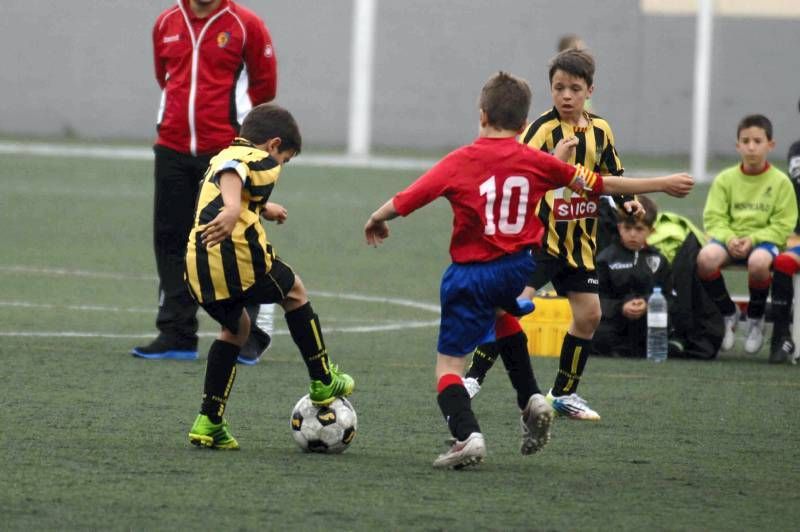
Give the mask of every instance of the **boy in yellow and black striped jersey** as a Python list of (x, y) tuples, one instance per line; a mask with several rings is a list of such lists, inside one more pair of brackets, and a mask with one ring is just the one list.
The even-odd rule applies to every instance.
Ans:
[[(536, 291), (551, 281), (558, 294), (568, 297), (573, 318), (563, 343), (558, 374), (547, 398), (558, 414), (574, 419), (599, 420), (600, 416), (575, 392), (587, 361), (593, 335), (600, 321), (601, 309), (598, 294), (598, 280), (595, 268), (596, 243), (600, 209), (600, 198), (575, 198), (566, 189), (547, 192), (537, 207), (537, 213), (546, 228), (541, 250), (534, 256), (538, 266), (522, 296), (531, 299)], [(520, 140), (532, 148), (550, 152), (568, 162), (581, 165), (603, 175), (622, 176), (623, 168), (614, 144), (614, 136), (608, 121), (585, 110), (585, 102), (593, 94), (594, 58), (584, 49), (571, 48), (558, 53), (548, 67), (553, 108), (544, 113), (523, 132)], [(512, 358), (527, 355), (527, 341), (517, 319), (506, 315), (498, 318), (495, 343), (482, 345), (476, 351), (464, 382), (473, 395), (477, 393), (486, 374), (499, 355), (512, 373)], [(637, 212), (642, 208), (633, 197), (614, 197), (617, 206), (623, 206), (627, 212)], [(536, 382), (531, 385), (538, 390)]]
[(194, 226), (189, 236), (186, 254), (186, 281), (193, 296), (208, 314), (222, 326), (221, 333), (209, 349), (201, 409), (189, 433), (190, 442), (198, 446), (221, 449), (239, 449), (238, 443), (231, 434), (223, 415), (236, 374), (237, 357), (251, 330), (245, 305), (277, 303), (283, 307), (289, 331), (305, 362), (311, 381), (308, 395), (318, 405), (330, 404), (336, 397), (350, 395), (354, 387), (353, 379), (330, 364), (318, 318), (312, 308), (300, 278), (275, 254), (259, 218), (276, 183), (283, 165), (301, 150), (301, 137), (296, 122), (289, 112), (275, 105), (263, 104), (252, 109), (243, 122), (239, 139), (212, 159), (202, 182), (195, 214)]

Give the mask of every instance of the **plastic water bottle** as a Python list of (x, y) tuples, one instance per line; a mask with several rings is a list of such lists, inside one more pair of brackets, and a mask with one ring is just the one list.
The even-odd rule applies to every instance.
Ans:
[(661, 290), (661, 287), (656, 286), (652, 294), (648, 300), (647, 319), (647, 359), (656, 362), (662, 362), (667, 359), (668, 339), (667, 331), (668, 321), (667, 302)]

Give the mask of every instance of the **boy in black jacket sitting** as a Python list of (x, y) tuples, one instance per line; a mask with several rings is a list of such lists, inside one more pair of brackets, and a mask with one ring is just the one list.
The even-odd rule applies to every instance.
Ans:
[(596, 262), (599, 281), (599, 291), (602, 313), (601, 321), (593, 339), (594, 349), (598, 355), (637, 357), (646, 357), (647, 317), (647, 301), (655, 286), (661, 287), (670, 307), (674, 301), (671, 269), (667, 259), (655, 248), (647, 246), (646, 239), (651, 234), (657, 213), (656, 205), (648, 197), (638, 196), (638, 200), (646, 212), (641, 218), (630, 216), (624, 217), (617, 225), (619, 237), (598, 254)]

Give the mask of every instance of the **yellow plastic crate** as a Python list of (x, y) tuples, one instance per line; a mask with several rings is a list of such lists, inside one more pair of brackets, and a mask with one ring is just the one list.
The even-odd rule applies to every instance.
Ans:
[(556, 296), (545, 295), (534, 297), (535, 311), (531, 314), (524, 316), (520, 321), (528, 339), (528, 350), (531, 355), (540, 356), (558, 357), (560, 354), (564, 336), (567, 332), (572, 318), (570, 306), (566, 298)]

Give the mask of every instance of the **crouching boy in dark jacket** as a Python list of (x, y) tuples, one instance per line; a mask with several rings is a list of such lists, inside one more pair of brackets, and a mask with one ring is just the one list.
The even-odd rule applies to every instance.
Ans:
[(620, 238), (614, 241), (596, 256), (602, 319), (593, 339), (594, 351), (600, 355), (634, 357), (646, 357), (647, 317), (647, 301), (655, 286), (661, 287), (669, 306), (674, 302), (672, 277), (669, 261), (657, 250), (647, 245), (646, 240), (652, 231), (657, 212), (655, 204), (648, 198), (639, 195), (638, 199), (646, 213), (640, 218), (631, 216), (621, 219), (617, 226)]

